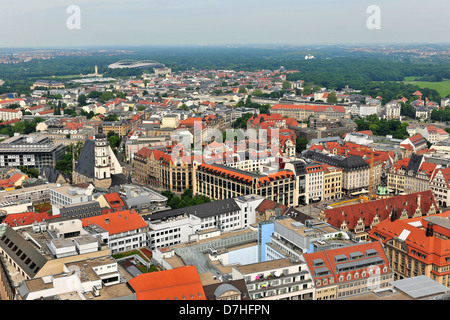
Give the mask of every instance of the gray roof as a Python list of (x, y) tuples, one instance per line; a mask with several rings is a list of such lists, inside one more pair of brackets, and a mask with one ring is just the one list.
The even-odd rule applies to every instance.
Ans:
[(7, 228), (0, 239), (0, 246), (14, 261), (30, 278), (34, 278), (38, 271), (46, 264), (47, 260), (31, 243), (26, 240), (17, 232), (11, 228)]
[(292, 162), (291, 162), (294, 167), (294, 172), (296, 176), (302, 175), (306, 174), (306, 165), (304, 161), (294, 161)]
[(178, 209), (162, 211), (154, 213), (145, 217), (150, 220), (157, 220), (166, 219), (171, 217), (180, 215), (185, 214), (192, 214), (200, 218), (204, 218), (223, 214), (240, 210), (240, 207), (236, 203), (234, 199), (227, 199), (223, 200), (220, 200)]
[(370, 168), (369, 164), (359, 155), (353, 155), (348, 157), (338, 156), (333, 156), (320, 153), (322, 152), (311, 151), (313, 150), (308, 150), (302, 154), (307, 158), (315, 160), (319, 162), (323, 163), (340, 168), (344, 170), (355, 170), (363, 168)]
[(406, 169), (407, 172), (412, 171), (415, 173), (417, 173), (419, 169), (422, 162), (423, 155), (420, 155), (412, 154), (410, 158), (410, 160)]
[(439, 283), (424, 275), (415, 277), (403, 279), (391, 282), (394, 287), (402, 291), (407, 294), (413, 298), (421, 298), (432, 295), (445, 293), (449, 291), (449, 288)]
[(94, 174), (95, 158), (94, 148), (95, 144), (93, 140), (86, 140), (79, 157), (75, 168), (75, 171), (81, 174), (90, 178), (94, 178)]
[(90, 201), (88, 202), (82, 203), (66, 206), (60, 209), (60, 215), (66, 217), (73, 217), (83, 215), (95, 216), (101, 214), (101, 209), (100, 204), (96, 201)]
[(239, 289), (232, 285), (228, 283), (223, 283), (219, 285), (214, 292), (214, 294), (216, 298), (220, 297), (222, 294), (228, 291), (236, 291), (240, 293), (241, 292)]

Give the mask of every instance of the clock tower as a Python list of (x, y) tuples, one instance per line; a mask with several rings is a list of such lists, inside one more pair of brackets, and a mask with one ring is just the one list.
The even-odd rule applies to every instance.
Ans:
[(111, 185), (111, 159), (109, 143), (107, 136), (103, 133), (103, 129), (101, 124), (98, 129), (98, 133), (94, 137), (94, 154), (95, 158), (94, 171), (94, 186), (100, 188), (109, 188)]

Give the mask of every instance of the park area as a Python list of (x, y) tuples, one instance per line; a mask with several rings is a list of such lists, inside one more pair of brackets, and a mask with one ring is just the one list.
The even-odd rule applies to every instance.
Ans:
[(438, 82), (424, 81), (416, 81), (414, 80), (418, 77), (412, 76), (408, 77), (405, 77), (403, 82), (406, 84), (411, 84), (416, 85), (421, 88), (426, 88), (433, 89), (437, 91), (441, 97), (445, 97), (450, 94), (450, 79), (442, 79), (444, 80)]

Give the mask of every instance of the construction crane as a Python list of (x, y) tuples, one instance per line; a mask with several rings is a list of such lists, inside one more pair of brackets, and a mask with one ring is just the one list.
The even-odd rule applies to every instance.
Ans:
[(373, 199), (374, 198), (373, 189), (373, 185), (374, 179), (373, 175), (374, 171), (374, 157), (373, 142), (371, 145), (370, 165), (370, 173), (369, 180), (370, 178), (369, 185), (369, 199)]

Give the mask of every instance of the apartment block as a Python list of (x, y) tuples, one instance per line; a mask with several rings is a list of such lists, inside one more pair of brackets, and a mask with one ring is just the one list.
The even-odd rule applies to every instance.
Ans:
[(348, 298), (372, 291), (390, 287), (390, 282), (394, 280), (394, 274), (389, 265), (389, 261), (380, 242), (365, 242), (365, 243), (306, 254), (304, 256), (306, 262), (315, 284), (315, 298), (318, 300), (330, 300)]
[(239, 266), (233, 266), (232, 271), (232, 280), (244, 279), (247, 285), (248, 292), (252, 300), (314, 300), (314, 285), (312, 277), (308, 269), (306, 262), (302, 260), (296, 260), (284, 258), (275, 260)]

